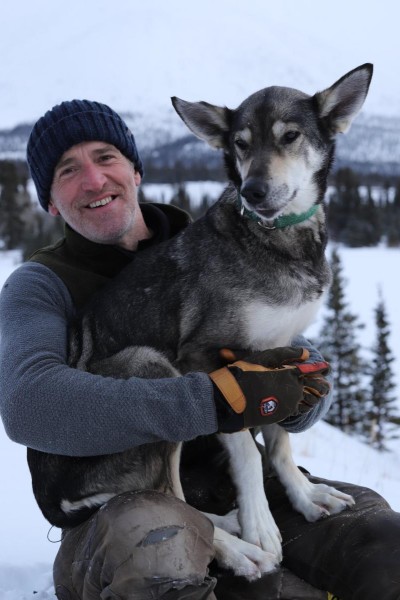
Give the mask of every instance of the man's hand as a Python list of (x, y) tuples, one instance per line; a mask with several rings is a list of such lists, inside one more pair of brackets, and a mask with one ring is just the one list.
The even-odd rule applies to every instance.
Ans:
[[(329, 365), (324, 361), (312, 364), (303, 362), (309, 358), (308, 350), (298, 347), (283, 347), (249, 354), (223, 350), (221, 354), (224, 360), (235, 360), (232, 363), (209, 374), (215, 386), (215, 400), (219, 427), (219, 431), (227, 433), (237, 431), (246, 428), (280, 422), (288, 417), (311, 410), (324, 397), (329, 393), (330, 385), (324, 376), (329, 372)], [(235, 359), (245, 354), (242, 360)]]

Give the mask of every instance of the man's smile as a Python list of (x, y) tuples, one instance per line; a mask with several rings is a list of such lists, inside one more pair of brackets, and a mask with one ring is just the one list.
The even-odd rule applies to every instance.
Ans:
[(112, 195), (108, 196), (99, 200), (97, 200), (93, 202), (88, 205), (88, 208), (95, 208), (106, 205), (113, 201), (117, 196), (115, 195)]

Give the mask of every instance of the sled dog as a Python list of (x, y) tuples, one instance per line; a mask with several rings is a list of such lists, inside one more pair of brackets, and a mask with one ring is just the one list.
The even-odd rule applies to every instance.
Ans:
[[(217, 202), (202, 217), (168, 241), (145, 250), (90, 302), (71, 334), (70, 364), (82, 370), (117, 377), (169, 377), (193, 371), (209, 372), (220, 367), (219, 348), (240, 348), (252, 351), (286, 345), (312, 321), (330, 281), (330, 272), (324, 253), (327, 239), (323, 202), (337, 134), (347, 130), (364, 103), (372, 75), (372, 64), (365, 64), (344, 75), (330, 87), (311, 96), (290, 87), (268, 87), (251, 95), (235, 110), (200, 102), (189, 102), (173, 97), (173, 106), (191, 131), (211, 146), (223, 151), (229, 183)], [(29, 451), (35, 496), (47, 520), (61, 527), (72, 526), (87, 517), (95, 508), (117, 494), (130, 490), (155, 489), (184, 499), (179, 477), (180, 444), (162, 442), (136, 447), (115, 455), (84, 458), (73, 458)], [(260, 454), (249, 431), (220, 436), (229, 454), (233, 479), (237, 489), (241, 538), (233, 536), (228, 532), (215, 527), (216, 560), (251, 580), (274, 569), (281, 559), (281, 538), (265, 497)], [(310, 483), (293, 462), (287, 433), (277, 425), (265, 426), (262, 432), (269, 458), (295, 509), (310, 521), (339, 512), (354, 503), (352, 498), (326, 485)]]

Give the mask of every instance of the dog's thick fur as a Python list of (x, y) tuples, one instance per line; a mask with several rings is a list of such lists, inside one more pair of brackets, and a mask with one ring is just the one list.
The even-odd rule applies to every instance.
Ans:
[[(177, 112), (195, 134), (224, 153), (230, 184), (205, 216), (168, 241), (143, 252), (91, 302), (74, 331), (71, 343), (71, 366), (114, 377), (167, 377), (198, 370), (209, 372), (220, 366), (218, 351), (221, 347), (255, 350), (285, 345), (311, 321), (331, 278), (324, 254), (326, 242), (325, 216), (322, 205), (333, 155), (335, 134), (345, 131), (365, 101), (372, 74), (372, 65), (366, 64), (348, 73), (329, 88), (311, 97), (291, 88), (270, 87), (253, 94), (235, 110), (172, 99)], [(146, 488), (183, 496), (179, 478), (179, 446), (164, 442), (137, 447), (116, 455), (82, 458), (73, 458), (29, 452), (36, 498), (49, 521), (63, 527), (77, 524), (96, 507), (120, 492)], [(263, 488), (260, 456), (249, 432), (220, 436), (230, 455), (232, 474), (237, 487), (242, 540), (216, 528), (215, 538), (217, 557), (222, 564), (251, 579), (271, 570), (281, 559), (280, 535), (268, 507)], [(287, 433), (278, 426), (267, 426), (262, 430), (269, 456), (295, 508), (311, 521), (330, 513), (341, 512), (353, 499), (327, 486), (311, 484), (292, 462)], [(275, 217), (305, 213), (316, 204), (318, 210), (302, 222), (278, 227)]]

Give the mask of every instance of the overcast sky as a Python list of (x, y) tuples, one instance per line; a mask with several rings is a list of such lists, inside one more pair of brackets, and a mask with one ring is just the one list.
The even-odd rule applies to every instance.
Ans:
[(360, 0), (336, 0), (330, 3), (319, 0), (241, 0), (122, 0), (34, 0), (3, 1), (1, 9), (0, 64), (0, 127), (9, 127), (25, 120), (33, 120), (59, 101), (75, 97), (97, 99), (110, 104), (119, 111), (139, 110), (145, 114), (154, 114), (155, 109), (169, 109), (172, 95), (194, 100), (204, 99), (234, 107), (250, 93), (272, 84), (289, 85), (310, 93), (328, 86), (347, 71), (365, 62), (374, 62), (375, 72), (365, 112), (400, 115), (400, 43), (399, 39), (400, 3), (394, 0), (367, 3)]

